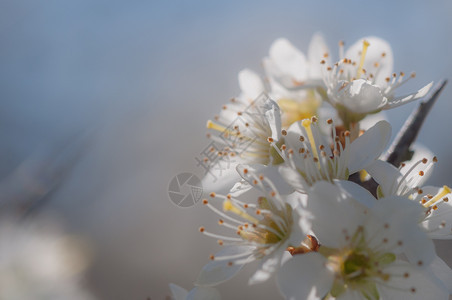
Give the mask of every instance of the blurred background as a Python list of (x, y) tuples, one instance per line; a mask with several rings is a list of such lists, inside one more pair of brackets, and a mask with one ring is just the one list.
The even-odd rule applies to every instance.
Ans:
[[(205, 172), (196, 165), (195, 159), (209, 142), (205, 137), (205, 123), (232, 97), (238, 95), (237, 72), (246, 67), (262, 73), (261, 61), (276, 38), (285, 37), (306, 54), (311, 35), (318, 31), (323, 33), (333, 54), (337, 54), (337, 41), (344, 40), (348, 46), (363, 36), (378, 35), (392, 44), (395, 60), (395, 71), (416, 71), (417, 77), (398, 91), (402, 94), (421, 87), (430, 82), (452, 77), (451, 1), (274, 1), (90, 1), (42, 1), (0, 0), (0, 208), (7, 212), (17, 209), (27, 211), (26, 220), (41, 220), (51, 217), (66, 234), (81, 240), (89, 250), (89, 264), (82, 279), (82, 285), (97, 299), (163, 299), (170, 295), (168, 284), (172, 282), (190, 290), (199, 271), (218, 247), (214, 241), (199, 234), (198, 227), (214, 222), (215, 217), (200, 205), (182, 210), (169, 201), (167, 190), (170, 179), (181, 172), (192, 172), (201, 177)], [(452, 85), (449, 84), (427, 119), (418, 139), (438, 156), (439, 162), (429, 183), (439, 185), (452, 184), (452, 101)], [(255, 268), (249, 265), (241, 274), (219, 287), (224, 299), (253, 298), (279, 298), (274, 280), (249, 288), (246, 280)], [(414, 107), (414, 103), (387, 112), (395, 135)], [(437, 242), (437, 252), (452, 266), (451, 241)]]

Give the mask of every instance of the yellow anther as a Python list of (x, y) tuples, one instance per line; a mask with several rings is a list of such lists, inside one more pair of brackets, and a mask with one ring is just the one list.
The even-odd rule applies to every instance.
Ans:
[(447, 186), (443, 186), (443, 189), (437, 194), (427, 202), (422, 205), (425, 207), (429, 207), (448, 194), (452, 192), (450, 188)]
[(212, 129), (221, 132), (228, 132), (230, 134), (235, 135), (236, 133), (236, 132), (229, 130), (225, 127), (216, 123), (215, 123), (210, 120), (208, 120), (206, 125), (207, 129)]
[(223, 133), (228, 135), (235, 136), (243, 137), (240, 131), (238, 131), (238, 127), (234, 128), (236, 130), (231, 130), (221, 125), (211, 121), (212, 120), (208, 120), (206, 125), (207, 129), (212, 129)]
[(310, 126), (311, 124), (311, 120), (309, 119), (305, 119), (303, 120), (302, 121), (302, 126), (306, 127), (305, 128)]
[(363, 48), (361, 53), (361, 57), (357, 73), (357, 78), (360, 78), (363, 73), (363, 67), (367, 50), (370, 44), (369, 43), (367, 40), (363, 40)]
[(302, 122), (302, 126), (305, 127), (311, 147), (312, 151), (314, 155), (314, 158), (318, 158), (317, 148), (316, 146), (314, 137), (312, 132), (311, 125), (312, 123), (310, 119), (304, 119)]

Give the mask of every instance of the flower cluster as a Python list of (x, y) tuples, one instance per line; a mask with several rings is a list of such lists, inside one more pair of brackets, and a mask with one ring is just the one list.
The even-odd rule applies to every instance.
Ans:
[[(259, 261), (259, 266), (249, 280), (250, 285), (275, 277), (282, 295), (288, 299), (448, 299), (452, 289), (452, 270), (436, 255), (433, 239), (452, 239), (452, 190), (448, 187), (422, 186), (437, 161), (437, 157), (415, 157), (398, 167), (383, 160), (391, 135), (391, 127), (381, 112), (423, 97), (429, 92), (432, 82), (407, 95), (396, 95), (396, 89), (416, 76), (393, 72), (393, 56), (390, 45), (379, 37), (365, 37), (345, 50), (343, 42), (339, 42), (339, 54), (335, 61), (321, 34), (312, 37), (307, 57), (286, 39), (278, 39), (271, 45), (268, 57), (264, 58), (265, 80), (248, 68), (239, 73), (240, 95), (224, 106), (220, 114), (208, 121), (209, 137), (218, 146), (213, 150), (218, 158), (211, 161), (211, 170), (203, 180), (204, 187), (211, 190), (210, 196), (202, 201), (204, 206), (218, 216), (218, 228), (199, 227), (201, 233), (216, 240), (221, 248), (202, 269), (191, 293), (172, 285), (175, 299), (192, 299), (189, 294), (202, 293), (218, 300), (219, 294), (213, 287), (231, 278), (250, 262)], [(365, 184), (372, 177), (375, 189)]]

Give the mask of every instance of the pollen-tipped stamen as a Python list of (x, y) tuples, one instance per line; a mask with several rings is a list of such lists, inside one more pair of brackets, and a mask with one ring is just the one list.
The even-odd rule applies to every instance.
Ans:
[(247, 213), (243, 211), (233, 204), (231, 200), (227, 199), (223, 201), (223, 210), (226, 211), (230, 211), (247, 220), (253, 223), (257, 223), (260, 221), (258, 220)]
[(360, 61), (359, 66), (358, 68), (356, 77), (359, 78), (364, 74), (363, 69), (364, 64), (367, 51), (368, 48), (370, 44), (369, 43), (367, 40), (363, 40), (363, 49), (362, 49)]
[(429, 207), (436, 204), (437, 202), (443, 200), (441, 199), (452, 192), (450, 188), (448, 186), (444, 185), (441, 191), (439, 192), (432, 198), (428, 201), (426, 203), (422, 204), (425, 207)]
[(312, 123), (310, 119), (306, 119), (302, 121), (302, 125), (305, 129), (307, 133), (308, 137), (311, 147), (312, 153), (313, 151), (314, 158), (319, 158), (314, 137), (312, 131), (311, 125)]

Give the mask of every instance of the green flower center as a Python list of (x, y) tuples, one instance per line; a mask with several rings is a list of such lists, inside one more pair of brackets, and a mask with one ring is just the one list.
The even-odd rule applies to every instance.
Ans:
[(365, 271), (370, 268), (369, 263), (369, 258), (364, 254), (360, 253), (352, 252), (344, 261), (341, 267), (343, 275), (350, 280), (358, 280), (365, 276)]
[(349, 242), (346, 247), (338, 249), (321, 246), (318, 252), (328, 259), (328, 266), (335, 274), (335, 280), (330, 291), (330, 296), (337, 297), (344, 293), (347, 289), (351, 289), (359, 291), (365, 299), (380, 299), (379, 294), (376, 286), (376, 282), (381, 280), (386, 281), (390, 279), (390, 274), (384, 272), (384, 268), (395, 261), (396, 257), (393, 253), (375, 250), (369, 247), (364, 229), (360, 226), (351, 238), (349, 238)]

